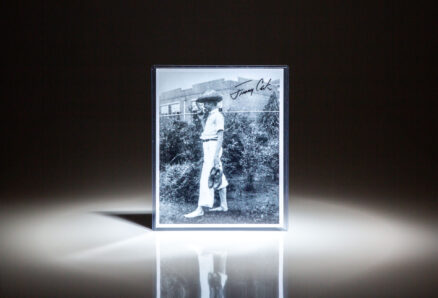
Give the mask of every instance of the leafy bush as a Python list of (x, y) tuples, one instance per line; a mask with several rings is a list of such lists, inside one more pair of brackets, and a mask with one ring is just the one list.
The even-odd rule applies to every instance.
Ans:
[(264, 111), (269, 111), (269, 113), (261, 113), (258, 118), (258, 122), (261, 126), (267, 133), (271, 137), (278, 137), (279, 129), (279, 112), (272, 112), (275, 111), (280, 111), (280, 105), (277, 93), (273, 92), (270, 97), (267, 104), (263, 108)]
[(260, 161), (260, 166), (263, 170), (263, 172), (273, 180), (278, 181), (279, 177), (279, 123), (280, 125), (279, 114), (271, 111), (280, 111), (280, 106), (277, 92), (273, 92), (263, 110), (271, 112), (267, 113), (262, 113), (258, 118), (259, 130), (261, 134), (259, 138), (261, 146), (259, 153)]
[(263, 176), (270, 177), (274, 181), (278, 181), (279, 177), (279, 138), (272, 138), (263, 146), (260, 147), (259, 152), (259, 171)]
[(187, 162), (196, 162), (202, 159), (202, 146), (199, 139), (200, 131), (196, 128), (194, 124), (176, 119), (171, 119), (161, 124), (160, 131), (160, 170), (163, 170), (166, 165), (177, 164)]
[(225, 118), (225, 127), (223, 147), (223, 151), (222, 160), (225, 174), (233, 176), (239, 176), (243, 174), (243, 168), (241, 163), (242, 157), (244, 151), (244, 147), (241, 136), (244, 132), (245, 128), (249, 123), (247, 117), (241, 114), (233, 113), (228, 113)]
[(260, 132), (254, 120), (249, 118), (247, 114), (235, 113), (228, 113), (226, 119), (226, 130), (224, 140), (224, 155), (223, 159), (224, 165), (224, 170), (226, 174), (245, 177), (244, 189), (248, 191), (254, 190), (254, 181), (255, 175), (259, 167), (259, 153), (258, 151), (261, 144), (259, 138), (263, 137)]
[(186, 202), (197, 202), (199, 191), (199, 184), (201, 168), (200, 162), (194, 163), (188, 162), (186, 163), (170, 165), (166, 166), (164, 170), (160, 172), (160, 200), (174, 202), (180, 202), (183, 200)]

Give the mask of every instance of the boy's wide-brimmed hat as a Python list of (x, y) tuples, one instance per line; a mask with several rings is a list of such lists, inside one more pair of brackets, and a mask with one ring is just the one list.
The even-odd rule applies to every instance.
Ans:
[(218, 92), (211, 90), (209, 91), (207, 91), (203, 94), (197, 99), (197, 102), (201, 103), (210, 102), (218, 102), (222, 101), (222, 97)]
[(222, 169), (219, 167), (213, 167), (210, 172), (209, 178), (208, 181), (208, 187), (211, 188), (218, 189), (222, 182)]

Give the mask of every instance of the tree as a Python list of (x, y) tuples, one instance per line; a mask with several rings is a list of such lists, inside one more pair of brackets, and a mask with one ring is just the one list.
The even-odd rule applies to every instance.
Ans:
[(266, 131), (270, 137), (278, 137), (279, 127), (280, 122), (279, 120), (280, 102), (279, 104), (278, 94), (275, 92), (273, 92), (270, 97), (267, 104), (263, 108), (264, 113), (261, 113), (258, 119), (258, 122)]

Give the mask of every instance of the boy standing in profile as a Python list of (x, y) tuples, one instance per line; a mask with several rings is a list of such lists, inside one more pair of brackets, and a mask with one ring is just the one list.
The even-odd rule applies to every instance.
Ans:
[[(222, 155), (222, 147), (224, 131), (224, 117), (217, 107), (218, 102), (222, 101), (222, 96), (214, 91), (208, 91), (198, 98), (196, 102), (199, 110), (201, 110), (199, 103), (203, 103), (208, 116), (201, 120), (203, 128), (203, 132), (200, 137), (203, 144), (203, 164), (200, 182), (200, 187), (198, 203), (198, 207), (191, 213), (184, 215), (187, 218), (192, 218), (204, 215), (204, 208), (210, 208), (209, 211), (220, 211), (224, 212), (228, 211), (226, 196), (226, 189), (228, 182), (223, 172), (221, 176), (217, 187), (209, 187), (209, 179), (212, 168), (222, 169), (222, 164), (220, 159)], [(214, 188), (218, 189), (220, 198), (220, 206), (212, 209), (214, 202)]]

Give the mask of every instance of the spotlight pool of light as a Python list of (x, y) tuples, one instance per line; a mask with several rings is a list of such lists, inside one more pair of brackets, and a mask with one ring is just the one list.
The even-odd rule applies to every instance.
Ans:
[[(249, 260), (258, 260), (265, 255), (282, 252), (281, 263), (288, 286), (316, 283), (321, 287), (347, 284), (352, 280), (357, 280), (407, 262), (411, 260), (424, 259), (436, 260), (437, 251), (437, 237), (436, 228), (402, 218), (390, 217), (378, 211), (358, 208), (339, 203), (313, 199), (295, 198), (290, 207), (288, 231), (168, 231), (156, 232), (128, 220), (106, 215), (102, 211), (134, 212), (138, 214), (151, 212), (151, 208), (143, 203), (143, 198), (94, 200), (87, 203), (47, 205), (25, 208), (18, 206), (1, 210), (1, 248), (4, 261), (2, 267), (8, 274), (5, 278), (4, 285), (11, 279), (31, 275), (34, 282), (43, 281), (49, 276), (54, 283), (67, 277), (91, 289), (97, 281), (102, 285), (122, 291), (126, 287), (133, 296), (155, 288), (157, 244), (166, 252), (167, 257), (184, 258), (191, 248), (194, 253), (200, 250), (225, 251), (236, 259), (244, 258), (248, 268), (252, 268)], [(33, 268), (26, 272), (19, 268)]]

